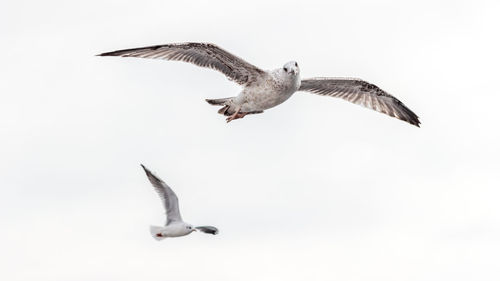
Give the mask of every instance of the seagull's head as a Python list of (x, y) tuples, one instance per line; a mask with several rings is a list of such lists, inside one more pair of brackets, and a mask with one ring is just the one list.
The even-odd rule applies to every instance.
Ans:
[(188, 225), (185, 226), (187, 231), (192, 232), (198, 230), (193, 226), (188, 224)]
[(299, 66), (298, 66), (297, 62), (293, 61), (289, 61), (291, 62), (287, 62), (283, 67), (283, 72), (290, 75), (298, 75), (300, 72)]

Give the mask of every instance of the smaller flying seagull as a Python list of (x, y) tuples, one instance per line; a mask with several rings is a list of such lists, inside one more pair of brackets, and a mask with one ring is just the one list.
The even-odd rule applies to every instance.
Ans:
[(141, 164), (149, 180), (162, 200), (164, 208), (166, 211), (167, 220), (164, 227), (156, 226), (150, 226), (151, 235), (157, 240), (161, 240), (168, 237), (178, 237), (187, 235), (195, 231), (201, 231), (201, 232), (215, 235), (218, 234), (218, 228), (211, 226), (199, 226), (195, 227), (183, 221), (180, 214), (178, 200), (177, 196), (169, 186), (162, 180), (155, 175), (143, 165)]
[(341, 98), (355, 104), (360, 105), (399, 119), (419, 127), (419, 117), (396, 98), (381, 89), (375, 85), (357, 78), (320, 78), (300, 79), (300, 70), (297, 62), (293, 61), (286, 63), (283, 67), (267, 71), (261, 69), (232, 54), (213, 44), (207, 43), (176, 43), (121, 50), (99, 54), (98, 56), (111, 56), (132, 57), (181, 61), (216, 70), (223, 73), (231, 80), (241, 85), (243, 89), (238, 96), (218, 99), (206, 99), (209, 104), (222, 107), (217, 111), (227, 117), (227, 122), (252, 114), (262, 113), (266, 110), (281, 104), (289, 98), (297, 91), (305, 91), (320, 95)]

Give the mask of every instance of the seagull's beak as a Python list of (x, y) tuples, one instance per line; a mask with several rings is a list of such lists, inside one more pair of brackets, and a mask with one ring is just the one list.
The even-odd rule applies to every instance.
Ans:
[(193, 231), (198, 231), (198, 229), (194, 228), (193, 227)]

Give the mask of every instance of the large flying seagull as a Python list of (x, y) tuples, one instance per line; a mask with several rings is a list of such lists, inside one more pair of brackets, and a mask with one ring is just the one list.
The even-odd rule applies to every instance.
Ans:
[(321, 95), (341, 98), (399, 119), (419, 127), (420, 122), (418, 116), (396, 98), (372, 84), (360, 79), (348, 78), (318, 78), (300, 79), (300, 70), (296, 61), (287, 62), (283, 67), (268, 71), (263, 70), (251, 64), (213, 44), (207, 43), (176, 43), (115, 51), (100, 54), (99, 56), (110, 56), (133, 57), (182, 61), (192, 63), (199, 66), (213, 69), (223, 73), (231, 80), (243, 86), (243, 90), (237, 96), (219, 99), (206, 99), (209, 104), (223, 107), (218, 112), (227, 116), (227, 122), (252, 114), (261, 113), (286, 101), (295, 91), (306, 91)]

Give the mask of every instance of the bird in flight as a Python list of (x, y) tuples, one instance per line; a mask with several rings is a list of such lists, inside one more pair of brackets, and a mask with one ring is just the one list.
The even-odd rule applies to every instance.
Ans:
[(161, 240), (168, 237), (178, 237), (187, 235), (195, 231), (199, 231), (213, 235), (218, 234), (218, 228), (211, 226), (199, 226), (195, 227), (183, 221), (180, 214), (178, 199), (176, 195), (170, 187), (163, 181), (155, 175), (143, 165), (141, 164), (149, 180), (159, 195), (164, 207), (166, 211), (167, 220), (164, 227), (158, 226), (150, 226), (151, 235), (157, 240)]
[(99, 54), (98, 56), (116, 56), (171, 60), (188, 62), (199, 66), (213, 69), (223, 73), (231, 80), (241, 85), (243, 89), (237, 96), (217, 99), (206, 99), (209, 104), (222, 107), (217, 111), (227, 117), (227, 122), (252, 114), (262, 113), (266, 110), (274, 107), (284, 102), (294, 93), (298, 91), (305, 91), (324, 96), (338, 97), (399, 119), (419, 127), (419, 117), (400, 101), (375, 85), (359, 79), (351, 78), (328, 78), (324, 77), (318, 78), (300, 79), (300, 69), (296, 61), (287, 62), (283, 67), (268, 71), (263, 70), (213, 44), (207, 43), (175, 43), (169, 44), (121, 50)]

